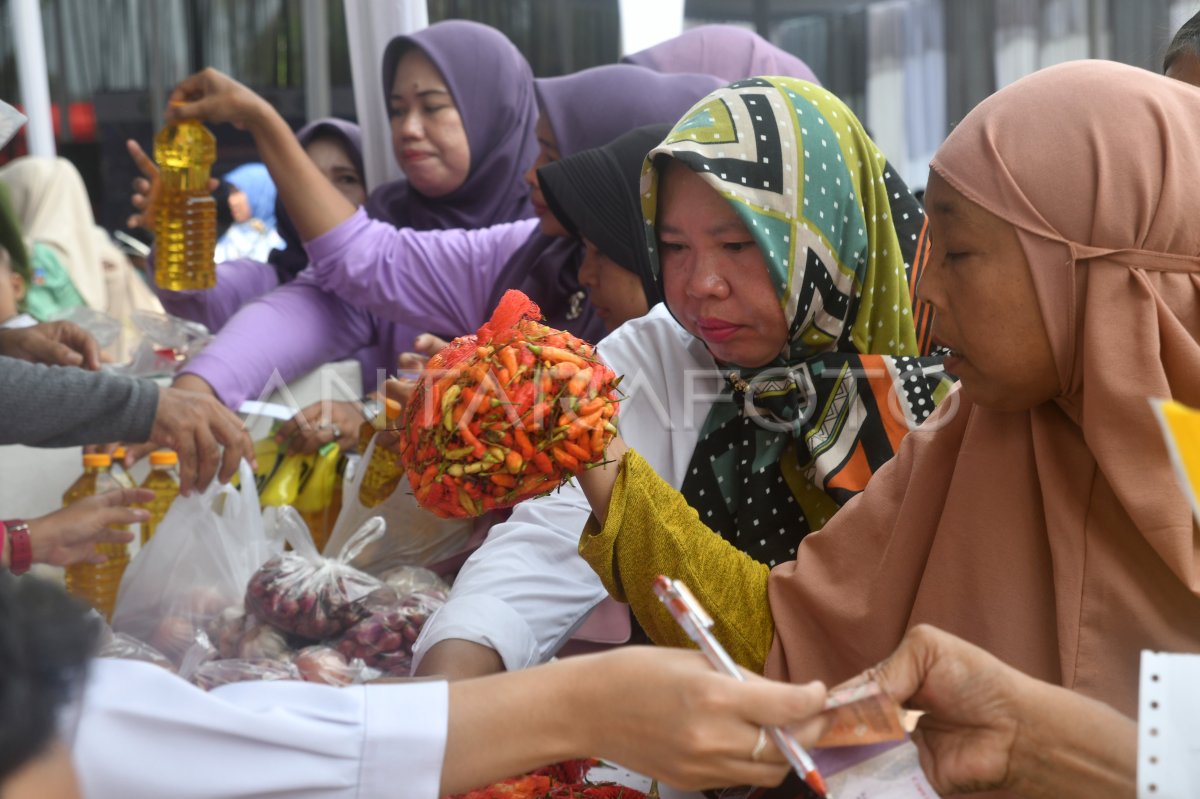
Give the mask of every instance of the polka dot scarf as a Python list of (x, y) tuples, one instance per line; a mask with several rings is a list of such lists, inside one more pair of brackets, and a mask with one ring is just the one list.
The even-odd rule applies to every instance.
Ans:
[(703, 521), (749, 555), (771, 566), (792, 558), (805, 534), (821, 528), (838, 508), (863, 489), (873, 472), (891, 458), (904, 435), (927, 417), (948, 386), (939, 357), (925, 357), (932, 314), (915, 302), (912, 290), (928, 251), (923, 210), (848, 108), (822, 87), (792, 78), (753, 78), (715, 91), (691, 109), (647, 159), (643, 172), (642, 197), (655, 279), (661, 281), (653, 228), (657, 206), (658, 165), (665, 156), (686, 164), (731, 203), (760, 247), (790, 329), (788, 342), (775, 362), (754, 370), (724, 363), (728, 386), (705, 420), (681, 490)]

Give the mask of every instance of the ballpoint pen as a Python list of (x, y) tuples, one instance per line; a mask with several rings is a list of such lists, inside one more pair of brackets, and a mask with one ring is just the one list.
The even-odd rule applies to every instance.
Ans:
[[(713, 620), (686, 586), (680, 581), (660, 575), (654, 581), (653, 589), (655, 593), (692, 641), (694, 641), (713, 666), (740, 681), (745, 681), (744, 675), (711, 631)], [(818, 796), (831, 799), (824, 781), (811, 758), (794, 737), (780, 727), (767, 726), (766, 731), (797, 773)]]

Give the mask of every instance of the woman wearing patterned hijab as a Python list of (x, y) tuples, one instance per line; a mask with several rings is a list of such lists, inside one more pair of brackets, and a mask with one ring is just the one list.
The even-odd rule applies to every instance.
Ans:
[[(1050, 67), (1013, 84), (979, 104), (951, 133), (932, 160), (927, 200), (935, 244), (920, 291), (938, 311), (937, 338), (952, 349), (945, 365), (961, 377), (961, 388), (915, 433), (857, 500), (802, 546), (795, 559), (770, 572), (719, 554), (724, 543), (697, 530), (633, 457), (626, 461), (607, 519), (640, 532), (673, 526), (649, 544), (601, 536), (585, 543), (593, 563), (632, 591), (677, 548), (695, 560), (691, 582), (743, 660), (778, 678), (839, 681), (886, 657), (914, 624), (930, 623), (967, 639), (1032, 677), (1061, 685), (1131, 715), (1136, 713), (1140, 651), (1200, 652), (1200, 586), (1197, 527), (1187, 500), (1177, 484), (1148, 397), (1200, 406), (1200, 231), (1192, 222), (1200, 162), (1180, 155), (1200, 152), (1200, 131), (1179, 122), (1200, 115), (1200, 97), (1191, 86), (1111, 62), (1081, 61)], [(625, 555), (640, 548), (644, 567)]]
[[(924, 218), (920, 207), (845, 105), (817, 85), (789, 78), (758, 78), (716, 90), (692, 108), (647, 159), (641, 191), (654, 272), (666, 302), (612, 332), (598, 350), (622, 379), (621, 435), (733, 547), (767, 566), (788, 561), (805, 535), (821, 527), (891, 457), (903, 436), (927, 416), (944, 389), (940, 358), (922, 358), (908, 275), (917, 270)], [(511, 669), (551, 655), (584, 608), (606, 596), (590, 574), (568, 581), (564, 557), (550, 556), (553, 540), (574, 544), (588, 517), (587, 501), (577, 487), (567, 486), (555, 494), (519, 505), (457, 578), (454, 595), (424, 636), (421, 654), (441, 638), (464, 637), (448, 616), (457, 601), (481, 614), (498, 598), (527, 623), (530, 639), (507, 641), (493, 631), (485, 638)], [(649, 528), (623, 525), (615, 508), (610, 527), (630, 533), (619, 544), (632, 561), (651, 556)], [(645, 579), (642, 605), (608, 576), (605, 582), (619, 600), (629, 599), (640, 622), (655, 600)], [(588, 539), (584, 553), (597, 564), (611, 558), (618, 534)], [(555, 565), (535, 570), (538, 584), (520, 587), (511, 574), (549, 556)], [(646, 626), (653, 640), (677, 642), (668, 624)], [(659, 572), (686, 577), (689, 562), (658, 563)], [(506, 623), (500, 617), (480, 624), (495, 631)]]

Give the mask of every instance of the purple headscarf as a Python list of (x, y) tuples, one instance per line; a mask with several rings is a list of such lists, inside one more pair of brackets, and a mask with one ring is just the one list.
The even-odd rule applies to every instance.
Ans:
[(638, 52), (623, 57), (621, 62), (640, 65), (663, 73), (698, 73), (715, 75), (727, 83), (755, 76), (785, 76), (798, 78), (820, 85), (819, 80), (804, 61), (772, 44), (754, 32), (732, 25), (706, 25), (693, 28), (674, 38)]
[(390, 96), (396, 69), (403, 55), (414, 47), (420, 49), (441, 73), (461, 115), (470, 148), (470, 171), (463, 185), (450, 194), (434, 199), (413, 190), (403, 179), (378, 187), (365, 205), (370, 216), (392, 224), (421, 230), (463, 228), (474, 229), (530, 217), (529, 189), (521, 177), (537, 157), (536, 128), (537, 114), (532, 72), (521, 52), (500, 32), (483, 24), (460, 20), (445, 20), (410, 35), (394, 37), (385, 51), (382, 70), (385, 104)]
[(666, 74), (631, 64), (613, 64), (595, 67), (560, 77), (542, 78), (535, 81), (539, 109), (546, 117), (557, 142), (559, 154), (565, 157), (606, 144), (631, 129), (658, 122), (675, 122), (699, 99), (723, 84), (710, 74)]
[[(276, 199), (276, 230), (284, 242), (284, 248), (273, 250), (268, 257), (269, 263), (275, 268), (281, 285), (290, 281), (308, 265), (309, 259), (299, 235), (286, 212), (282, 199)], [(314, 140), (321, 137), (329, 137), (338, 140), (362, 181), (364, 176), (360, 128), (357, 124), (333, 117), (328, 117), (313, 121), (299, 130), (296, 135), (302, 147), (306, 147)]]
[[(536, 80), (539, 107), (549, 122), (562, 157), (601, 146), (636, 127), (659, 122), (674, 123), (698, 101), (723, 83), (711, 75), (664, 75), (635, 65), (604, 65), (561, 77)], [(582, 248), (576, 238), (555, 238), (536, 232), (507, 262), (494, 287), (492, 299), (493, 307), (508, 288), (518, 288), (538, 303), (550, 326), (567, 329), (591, 342), (605, 335), (604, 323), (595, 315), (577, 278)]]

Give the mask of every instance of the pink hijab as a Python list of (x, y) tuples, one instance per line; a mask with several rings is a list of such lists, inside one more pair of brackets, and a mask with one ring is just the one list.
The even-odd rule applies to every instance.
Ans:
[(1112, 62), (1082, 61), (1045, 69), (985, 99), (954, 131), (936, 154), (931, 167), (964, 196), (1015, 226), (1029, 264), (1060, 377), (1061, 396), (1026, 412), (1003, 413), (962, 402), (946, 402), (922, 428), (908, 436), (896, 457), (819, 533), (806, 538), (795, 561), (773, 570), (768, 591), (778, 633), (766, 667), (770, 676), (839, 681), (889, 655), (909, 626), (927, 621), (973, 641), (1035, 677), (1072, 688), (1135, 715), (1140, 649), (1200, 652), (1200, 535), (1176, 481), (1146, 398), (1167, 397), (1200, 406), (1200, 225), (1196, 225), (1200, 159), (1200, 95), (1194, 87)]

